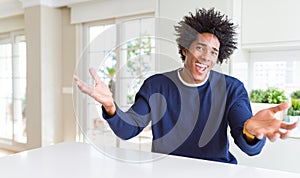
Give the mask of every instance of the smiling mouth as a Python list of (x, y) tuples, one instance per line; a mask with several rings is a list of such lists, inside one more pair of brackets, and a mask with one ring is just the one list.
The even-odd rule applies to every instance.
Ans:
[(199, 72), (201, 71), (201, 72), (205, 71), (208, 67), (209, 66), (204, 64), (198, 63), (196, 63), (196, 67)]

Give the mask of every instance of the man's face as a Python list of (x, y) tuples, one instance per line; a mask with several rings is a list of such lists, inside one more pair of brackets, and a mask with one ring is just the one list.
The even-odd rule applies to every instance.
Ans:
[(185, 71), (188, 72), (188, 83), (193, 83), (195, 84), (203, 82), (206, 78), (210, 70), (213, 68), (217, 61), (219, 53), (220, 43), (217, 37), (214, 35), (210, 33), (203, 33), (197, 35), (197, 39), (190, 45), (189, 50), (183, 50), (183, 53), (185, 57), (184, 66)]

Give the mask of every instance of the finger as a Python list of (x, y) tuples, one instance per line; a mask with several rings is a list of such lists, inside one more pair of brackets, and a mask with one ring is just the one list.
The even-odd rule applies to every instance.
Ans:
[(75, 82), (76, 82), (76, 84), (81, 91), (86, 94), (91, 95), (93, 91), (93, 87), (80, 80), (78, 77)]
[(94, 80), (95, 80), (95, 81), (97, 85), (100, 81), (100, 78), (99, 78), (95, 69), (94, 68), (90, 68), (89, 71), (89, 72)]
[(79, 89), (81, 90), (83, 90), (81, 89), (86, 90), (85, 87), (86, 89), (85, 85), (88, 85), (86, 83), (81, 80), (78, 76), (74, 75), (73, 76), (74, 80)]
[(297, 127), (298, 123), (299, 122), (295, 122), (290, 124), (291, 123), (286, 123), (282, 122), (280, 126), (280, 128), (288, 130), (291, 130)]
[(287, 102), (280, 104), (277, 106), (269, 108), (269, 110), (275, 114), (276, 113), (280, 111), (282, 111), (289, 108), (290, 106), (291, 105)]
[(256, 135), (256, 138), (260, 140), (263, 139), (264, 135), (265, 134), (260, 133)]
[(279, 137), (280, 139), (280, 134), (277, 132), (273, 133), (269, 133), (266, 135), (268, 139), (272, 142), (276, 141)]
[[(279, 120), (277, 124), (277, 121), (275, 124), (273, 121), (273, 124), (267, 127), (263, 127), (257, 128), (253, 130), (254, 135), (259, 139), (261, 139), (265, 136), (269, 138), (271, 141), (273, 138), (272, 134), (273, 135), (279, 128), (280, 126), (280, 122)], [(280, 134), (278, 137), (279, 139)]]
[(287, 138), (290, 132), (291, 131), (287, 130), (283, 131), (279, 130), (281, 140), (282, 139), (283, 139)]
[(80, 78), (76, 75), (74, 73), (73, 78), (75, 82), (77, 81), (80, 81)]
[(254, 129), (252, 132), (256, 137), (257, 138), (261, 140), (262, 139), (264, 139), (262, 138), (266, 135), (264, 134), (268, 132), (267, 131), (265, 128), (256, 128), (258, 129)]

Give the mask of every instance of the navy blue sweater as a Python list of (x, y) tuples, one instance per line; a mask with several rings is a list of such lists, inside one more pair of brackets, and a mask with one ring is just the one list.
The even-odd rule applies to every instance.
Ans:
[(186, 85), (180, 80), (177, 70), (165, 73), (153, 75), (146, 80), (136, 95), (135, 102), (127, 112), (123, 112), (117, 107), (116, 115), (112, 117), (108, 116), (103, 108), (103, 115), (116, 135), (123, 139), (129, 139), (137, 135), (151, 122), (153, 139), (152, 146), (152, 151), (162, 153), (190, 157), (236, 164), (237, 160), (229, 151), (229, 144), (227, 134), (227, 129), (229, 124), (231, 134), (237, 146), (248, 155), (255, 155), (260, 153), (265, 143), (265, 138), (253, 145), (248, 144), (242, 134), (243, 125), (246, 120), (252, 117), (252, 113), (248, 95), (242, 83), (235, 78), (219, 73), (215, 71), (211, 71), (208, 79), (203, 85), (195, 87)]

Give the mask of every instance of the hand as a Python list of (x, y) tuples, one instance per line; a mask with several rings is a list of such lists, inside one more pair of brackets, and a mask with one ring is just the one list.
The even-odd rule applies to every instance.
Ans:
[(96, 72), (95, 69), (91, 68), (89, 70), (90, 75), (91, 75), (95, 82), (95, 87), (86, 83), (79, 79), (79, 77), (75, 75), (73, 77), (79, 89), (84, 93), (90, 96), (96, 100), (98, 102), (102, 104), (106, 111), (110, 116), (113, 116), (114, 115), (116, 111), (116, 107), (113, 100), (112, 94), (109, 88), (101, 81)]
[(290, 107), (288, 103), (282, 103), (280, 105), (266, 109), (262, 110), (258, 112), (251, 118), (250, 118), (246, 127), (246, 130), (250, 133), (254, 135), (259, 139), (262, 139), (265, 135), (270, 141), (274, 141), (278, 138), (284, 139), (288, 136), (289, 132), (297, 126), (297, 122), (291, 124), (285, 123), (282, 121), (275, 118), (274, 115), (278, 112), (286, 109)]

